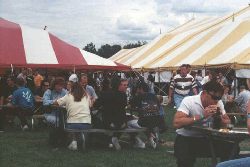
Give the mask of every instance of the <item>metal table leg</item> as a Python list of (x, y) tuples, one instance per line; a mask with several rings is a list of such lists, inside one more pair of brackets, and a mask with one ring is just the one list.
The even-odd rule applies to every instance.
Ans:
[(217, 163), (217, 160), (214, 147), (212, 138), (210, 137), (208, 137), (209, 144), (211, 153), (212, 158), (211, 156), (212, 160), (212, 167), (215, 167)]

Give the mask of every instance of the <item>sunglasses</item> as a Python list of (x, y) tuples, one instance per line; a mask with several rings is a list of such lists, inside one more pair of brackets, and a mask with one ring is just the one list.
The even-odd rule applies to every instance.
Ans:
[(211, 94), (213, 93), (207, 92), (211, 97), (213, 100), (221, 100), (222, 96), (218, 96)]

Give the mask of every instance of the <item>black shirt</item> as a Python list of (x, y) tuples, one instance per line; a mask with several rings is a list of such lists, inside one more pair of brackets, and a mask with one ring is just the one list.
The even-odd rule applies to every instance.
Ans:
[(114, 122), (115, 126), (119, 127), (124, 123), (126, 122), (126, 113), (125, 108), (127, 104), (127, 97), (125, 93), (117, 91), (109, 90), (107, 91), (101, 92), (100, 95), (95, 104), (95, 107), (97, 107), (101, 108), (102, 114), (103, 122), (106, 127), (109, 127), (110, 124)]
[(13, 92), (18, 88), (16, 86), (10, 87), (8, 86), (4, 88), (2, 92), (2, 95), (1, 96), (5, 97), (3, 98), (8, 98), (9, 96), (13, 94)]

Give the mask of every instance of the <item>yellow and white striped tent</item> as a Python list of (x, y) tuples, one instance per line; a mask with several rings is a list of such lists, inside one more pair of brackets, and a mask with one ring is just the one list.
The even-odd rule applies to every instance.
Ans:
[(144, 47), (146, 46), (144, 44), (143, 46), (135, 48), (129, 49), (122, 49), (111, 57), (109, 59), (113, 61), (120, 62), (125, 62), (129, 59), (140, 50)]
[(129, 65), (133, 68), (156, 69), (174, 69), (183, 64), (190, 64), (194, 67), (200, 68), (205, 66), (208, 67), (219, 67), (229, 65), (236, 69), (245, 68), (250, 68), (250, 6), (249, 6), (233, 14), (217, 18), (207, 18), (200, 20), (193, 19), (172, 31), (160, 35), (151, 42), (142, 47), (126, 50), (122, 50), (110, 58), (110, 59), (126, 65)]

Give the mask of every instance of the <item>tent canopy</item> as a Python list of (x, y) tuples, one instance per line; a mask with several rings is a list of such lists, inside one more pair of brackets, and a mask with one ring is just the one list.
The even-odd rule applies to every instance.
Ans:
[(132, 68), (157, 69), (175, 69), (182, 64), (191, 64), (193, 68), (210, 67), (219, 67), (231, 65), (231, 67), (236, 69), (243, 68), (250, 68), (250, 6), (249, 6), (233, 14), (217, 18), (207, 18), (200, 20), (193, 19), (172, 31), (160, 35), (141, 49), (138, 48), (138, 52), (130, 55), (129, 58), (124, 58), (114, 59), (118, 62), (132, 66)]
[(30, 27), (14, 23), (4, 19), (0, 18), (0, 68), (6, 68), (11, 66), (18, 67), (23, 67), (50, 68), (74, 68), (79, 69), (98, 70), (102, 69), (117, 70), (129, 70), (130, 67), (120, 64), (85, 51), (75, 47), (63, 41), (45, 30), (32, 28)]

